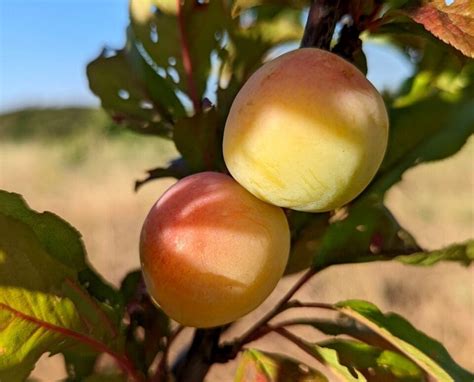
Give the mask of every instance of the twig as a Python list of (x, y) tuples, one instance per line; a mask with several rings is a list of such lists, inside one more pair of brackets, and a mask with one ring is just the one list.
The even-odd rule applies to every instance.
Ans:
[(318, 361), (324, 366), (326, 366), (316, 355), (304, 341), (300, 338), (296, 336), (295, 335), (284, 328), (280, 327), (276, 327), (273, 331), (278, 334), (290, 341), (300, 348), (302, 350)]
[(313, 0), (312, 4), (310, 8), (303, 36), (301, 43), (301, 47), (314, 47), (329, 50), (336, 24), (340, 16), (340, 4), (341, 0)]
[(320, 270), (316, 269), (309, 269), (292, 287), (273, 308), (241, 336), (229, 343), (224, 344), (220, 349), (220, 351), (214, 358), (215, 362), (224, 363), (231, 359), (235, 358), (244, 345), (262, 337), (271, 331), (270, 327), (267, 325), (270, 320), (285, 310), (292, 307), (292, 304), (289, 304), (290, 299), (297, 293), (299, 289), (315, 275)]

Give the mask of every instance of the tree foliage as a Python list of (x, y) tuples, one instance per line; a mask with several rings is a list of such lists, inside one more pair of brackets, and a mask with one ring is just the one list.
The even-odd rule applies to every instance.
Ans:
[[(341, 212), (320, 214), (288, 212), (292, 236), (292, 249), (287, 273), (309, 269), (295, 291), (312, 275), (332, 265), (360, 262), (396, 260), (408, 265), (430, 266), (440, 261), (455, 261), (468, 266), (474, 258), (473, 241), (426, 252), (400, 224), (384, 204), (385, 193), (400, 180), (405, 171), (423, 162), (439, 160), (457, 153), (474, 130), (474, 4), (469, 0), (456, 0), (450, 6), (443, 0), (356, 0), (345, 2), (316, 1), (312, 6), (330, 9), (318, 21), (332, 27), (338, 23), (339, 34), (330, 29), (328, 47), (365, 70), (364, 42), (372, 40), (395, 47), (412, 60), (415, 72), (399, 89), (384, 96), (392, 125), (388, 151), (379, 172), (366, 191)], [(195, 1), (131, 0), (126, 45), (117, 51), (106, 48), (86, 69), (91, 89), (115, 122), (134, 131), (173, 140), (181, 156), (164, 168), (153, 169), (146, 180), (136, 181), (137, 188), (158, 177), (181, 177), (204, 170), (226, 171), (221, 152), (222, 131), (231, 103), (245, 80), (264, 62), (302, 39), (309, 2), (273, 0)], [(42, 353), (64, 353), (70, 381), (168, 380), (169, 375), (187, 375), (167, 368), (167, 351), (177, 333), (171, 333), (169, 319), (151, 302), (138, 272), (128, 274), (119, 291), (108, 284), (89, 265), (79, 232), (51, 212), (39, 213), (30, 209), (19, 195), (0, 191), (0, 381), (24, 381)], [(474, 376), (456, 364), (442, 345), (416, 329), (399, 315), (382, 313), (375, 305), (361, 301), (347, 301), (332, 305), (305, 304), (292, 300), (290, 292), (278, 307), (256, 324), (250, 332), (225, 345), (217, 344), (222, 329), (197, 330), (186, 360), (177, 366), (201, 365), (194, 378), (206, 372), (212, 362), (224, 362), (235, 357), (245, 344), (257, 337), (273, 331), (290, 340), (326, 367), (319, 371), (283, 356), (249, 348), (243, 352), (235, 381), (326, 381), (333, 374), (346, 381), (472, 381)], [(271, 325), (268, 321), (288, 307), (318, 307), (338, 313), (347, 319), (297, 321), (293, 324), (309, 325), (332, 338), (320, 343), (308, 343), (285, 328)], [(94, 374), (98, 354), (107, 353), (118, 365), (117, 374)], [(143, 338), (135, 336), (137, 328), (144, 331)], [(154, 360), (162, 359), (155, 368)]]

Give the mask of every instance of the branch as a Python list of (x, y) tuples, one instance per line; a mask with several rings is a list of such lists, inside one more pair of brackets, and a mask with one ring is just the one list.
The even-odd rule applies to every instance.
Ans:
[(240, 337), (229, 343), (225, 344), (220, 348), (221, 350), (215, 360), (216, 362), (223, 363), (235, 358), (244, 345), (260, 338), (268, 333), (272, 330), (267, 324), (272, 319), (280, 313), (292, 307), (292, 304), (288, 304), (290, 300), (298, 290), (316, 274), (320, 270), (311, 268), (307, 271), (293, 286), (274, 307), (274, 308), (267, 313)]
[(303, 36), (301, 43), (301, 47), (314, 47), (329, 50), (332, 38), (335, 28), (337, 22), (340, 17), (340, 4), (341, 0), (314, 0), (310, 8)]
[(214, 362), (214, 356), (220, 352), (219, 343), (219, 338), (225, 327), (216, 327), (218, 328), (206, 329), (196, 329), (192, 343), (188, 351), (184, 357), (178, 361), (173, 368), (173, 372), (176, 382), (202, 382)]

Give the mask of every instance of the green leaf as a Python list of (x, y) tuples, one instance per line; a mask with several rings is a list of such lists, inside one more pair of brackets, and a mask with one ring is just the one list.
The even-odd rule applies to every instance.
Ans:
[(112, 310), (89, 295), (79, 282), (78, 274), (81, 269), (87, 269), (80, 235), (72, 227), (56, 216), (50, 213), (40, 214), (30, 210), (19, 195), (0, 191), (0, 354), (0, 380), (17, 381), (23, 380), (29, 374), (38, 358), (45, 352), (55, 353), (75, 350), (93, 353), (104, 350), (106, 345), (114, 347), (119, 339), (117, 324), (112, 318), (113, 314)]
[(294, 8), (301, 9), (308, 6), (308, 1), (304, 0), (234, 0), (232, 6), (232, 17), (236, 17), (240, 15), (244, 11), (251, 8), (258, 6), (267, 4), (270, 5), (277, 5)]
[[(431, 98), (397, 110), (392, 115), (392, 139), (389, 145), (387, 156), (378, 176), (366, 192), (368, 194), (372, 193), (383, 195), (391, 186), (399, 181), (406, 170), (421, 163), (443, 159), (457, 153), (474, 131), (474, 99), (468, 99), (464, 101), (455, 103), (447, 101), (443, 101), (438, 98)], [(409, 144), (406, 138), (402, 137), (405, 132), (413, 141)], [(400, 145), (406, 149), (400, 149), (396, 142), (401, 142)], [(416, 125), (417, 129), (411, 127)]]
[(434, 35), (443, 41), (455, 47), (469, 57), (474, 58), (474, 3), (470, 0), (457, 0), (448, 5), (445, 0), (424, 0), (417, 6), (408, 8), (407, 13), (413, 20), (421, 24)]
[(284, 356), (276, 354), (263, 352), (255, 349), (247, 349), (242, 354), (238, 367), (234, 381), (237, 382), (325, 382), (329, 380), (318, 371), (308, 367), (300, 362)]
[(378, 259), (377, 255), (381, 253), (402, 254), (419, 251), (419, 247), (409, 233), (403, 230), (390, 212), (377, 197), (366, 198), (357, 201), (350, 207), (347, 217), (330, 225), (323, 237), (318, 251), (313, 260), (313, 267), (322, 268), (334, 264), (374, 261)]
[(289, 259), (285, 271), (285, 275), (296, 273), (308, 268), (312, 265), (314, 253), (320, 250), (323, 236), (329, 225), (329, 218), (328, 214), (314, 214), (292, 211), (288, 215), (289, 222), (292, 232), (292, 242)]
[(115, 52), (111, 55), (105, 50), (99, 57), (87, 65), (87, 74), (89, 81), (89, 85), (93, 93), (100, 98), (102, 107), (110, 114), (116, 123), (126, 123), (129, 128), (137, 132), (145, 134), (153, 134), (167, 137), (171, 136), (171, 127), (175, 117), (185, 115), (184, 109), (174, 91), (165, 80), (155, 73), (138, 51), (132, 40), (126, 49)]
[(424, 266), (430, 266), (442, 261), (452, 261), (459, 262), (467, 266), (471, 264), (474, 260), (474, 240), (470, 240), (463, 244), (454, 244), (445, 248), (437, 250), (425, 252), (414, 253), (410, 255), (404, 255), (395, 257), (394, 259), (405, 264)]
[(58, 262), (74, 271), (79, 271), (86, 267), (85, 258), (85, 249), (82, 242), (80, 233), (73, 227), (53, 213), (49, 212), (39, 213), (30, 209), (20, 195), (0, 190), (0, 213), (5, 216), (21, 221), (30, 227), (46, 251)]
[(143, 179), (135, 181), (135, 192), (139, 189), (146, 183), (155, 179), (171, 177), (176, 179), (180, 179), (186, 176), (191, 175), (191, 172), (186, 163), (182, 158), (173, 160), (169, 163), (168, 167), (160, 167), (152, 169), (147, 171), (148, 176)]
[(179, 79), (176, 84), (179, 89), (188, 95), (193, 104), (195, 112), (199, 112), (207, 85), (207, 80), (212, 68), (211, 56), (221, 49), (220, 45), (229, 19), (229, 12), (226, 8), (226, 2), (220, 1), (201, 2), (191, 1), (180, 2), (171, 6), (165, 2), (149, 0), (132, 0), (130, 10), (131, 26), (139, 42), (156, 65), (164, 71), (166, 78), (171, 83), (170, 72), (174, 71)]
[(424, 374), (422, 370), (415, 364), (400, 354), (393, 351), (381, 349), (358, 341), (348, 340), (330, 340), (319, 344), (320, 346), (332, 349), (336, 351), (338, 355), (340, 363), (351, 369), (355, 369), (362, 373), (369, 381), (378, 382), (421, 382), (425, 381)]
[(315, 344), (311, 344), (307, 342), (303, 341), (309, 352), (318, 360), (324, 364), (332, 370), (332, 372), (344, 381), (351, 382), (366, 382), (367, 380), (358, 370), (350, 369), (341, 363), (339, 357), (337, 353), (334, 349), (329, 348)]
[(65, 382), (81, 382), (85, 380), (89, 376), (94, 373), (94, 369), (97, 361), (98, 355), (96, 354), (90, 354), (83, 352), (66, 351), (63, 352), (67, 374), (68, 374), (68, 378)]
[(300, 20), (301, 12), (281, 7), (261, 7), (256, 9), (253, 15), (255, 18), (254, 22), (247, 27), (241, 27), (236, 21), (228, 31), (229, 40), (225, 48), (226, 54), (221, 57), (223, 62), (219, 76), (219, 86), (217, 92), (217, 103), (220, 120), (225, 122), (231, 105), (238, 91), (251, 74), (261, 66), (272, 49), (282, 44), (299, 41), (303, 33), (303, 27)]
[(207, 170), (216, 170), (224, 168), (222, 155), (221, 142), (218, 138), (218, 117), (215, 108), (212, 108), (204, 112), (185, 119), (182, 119), (176, 124), (174, 132), (174, 139), (177, 150), (181, 153), (186, 164), (192, 172), (197, 172)]
[(414, 362), (428, 374), (436, 380), (442, 381), (465, 382), (472, 381), (474, 375), (465, 370), (454, 362), (446, 350), (440, 343), (429, 337), (415, 328), (407, 321), (399, 315), (392, 313), (384, 314), (374, 305), (368, 302), (359, 300), (350, 300), (338, 303), (334, 306), (338, 311), (362, 324), (370, 329), (387, 341), (395, 348)]

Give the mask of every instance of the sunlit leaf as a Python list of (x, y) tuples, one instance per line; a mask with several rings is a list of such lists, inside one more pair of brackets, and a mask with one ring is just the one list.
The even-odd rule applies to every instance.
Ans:
[(0, 191), (0, 353), (0, 380), (11, 381), (21, 381), (29, 374), (38, 358), (45, 352), (55, 353), (65, 351), (79, 350), (83, 353), (104, 351), (107, 343), (113, 349), (119, 338), (118, 328), (111, 307), (100, 303), (87, 293), (78, 280), (78, 272), (86, 267), (82, 243), (79, 234), (70, 226), (55, 215), (48, 213), (40, 214), (30, 210), (18, 195)]
[(193, 1), (178, 2), (173, 6), (168, 6), (164, 2), (149, 0), (131, 0), (130, 14), (132, 22), (131, 26), (137, 39), (137, 43), (141, 44), (150, 58), (163, 74), (167, 82), (176, 86), (183, 92), (187, 94), (192, 103), (195, 112), (199, 112), (207, 85), (208, 78), (211, 74), (212, 64), (212, 58), (221, 47), (229, 17), (229, 11), (226, 7), (226, 2), (220, 1), (201, 2)]
[(304, 0), (234, 0), (232, 6), (232, 16), (236, 17), (242, 12), (248, 9), (261, 5), (269, 4), (270, 5), (279, 5), (291, 7), (300, 9), (308, 6), (308, 1)]
[(455, 363), (447, 351), (440, 343), (429, 337), (415, 328), (407, 321), (399, 315), (392, 313), (383, 314), (375, 305), (364, 301), (356, 300), (351, 300), (337, 303), (334, 307), (340, 312), (366, 326), (387, 341), (399, 351), (414, 362), (429, 375), (436, 380), (442, 381), (465, 382), (472, 381), (474, 375), (465, 370)]
[(407, 13), (412, 19), (421, 24), (434, 35), (443, 41), (457, 48), (467, 56), (474, 58), (474, 3), (470, 0), (454, 0), (449, 6), (445, 0), (423, 0), (420, 5), (409, 9)]
[(338, 354), (339, 362), (349, 368), (359, 370), (370, 382), (424, 382), (425, 380), (423, 371), (414, 363), (400, 354), (390, 350), (384, 350), (358, 341), (348, 340), (328, 340), (318, 345), (335, 350)]
[(234, 381), (237, 382), (327, 382), (328, 380), (322, 373), (307, 366), (296, 360), (277, 354), (263, 352), (255, 349), (249, 349), (243, 352), (239, 364)]
[(452, 261), (461, 263), (467, 266), (471, 264), (474, 260), (474, 240), (471, 240), (463, 244), (454, 244), (445, 248), (437, 250), (425, 252), (415, 253), (407, 255), (396, 256), (394, 259), (405, 264), (424, 266), (430, 266), (442, 261)]

